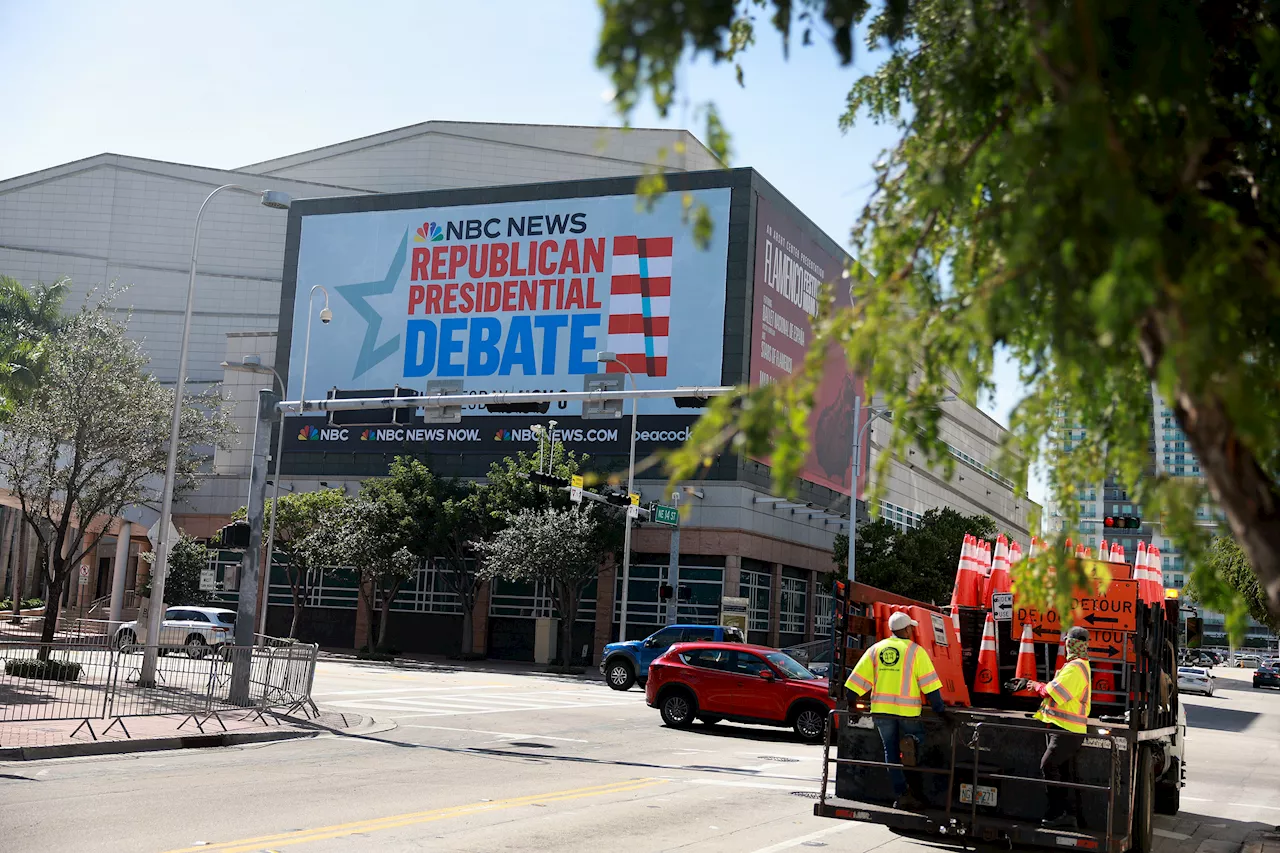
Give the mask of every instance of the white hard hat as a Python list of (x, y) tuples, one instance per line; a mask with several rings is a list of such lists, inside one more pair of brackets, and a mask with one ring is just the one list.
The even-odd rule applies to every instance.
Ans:
[(888, 626), (890, 630), (895, 632), (911, 627), (917, 627), (919, 623), (912, 619), (906, 612), (899, 611), (894, 613), (889, 617)]

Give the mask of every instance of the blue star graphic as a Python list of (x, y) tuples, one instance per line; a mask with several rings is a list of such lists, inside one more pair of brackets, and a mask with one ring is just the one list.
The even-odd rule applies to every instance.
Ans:
[(352, 378), (356, 379), (396, 352), (399, 348), (400, 338), (398, 334), (379, 346), (377, 342), (383, 317), (368, 304), (367, 297), (388, 294), (394, 291), (406, 261), (407, 253), (408, 228), (405, 233), (392, 260), (385, 277), (381, 280), (338, 286), (336, 290), (366, 322), (366, 330)]

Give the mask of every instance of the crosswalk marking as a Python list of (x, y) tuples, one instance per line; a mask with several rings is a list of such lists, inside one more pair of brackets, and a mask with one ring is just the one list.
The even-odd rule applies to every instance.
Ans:
[(406, 688), (398, 690), (345, 691), (328, 695), (343, 697), (337, 701), (326, 701), (324, 694), (318, 694), (326, 706), (342, 709), (359, 709), (383, 712), (396, 719), (553, 710), (566, 710), (633, 705), (644, 701), (640, 694), (621, 694), (603, 689), (578, 688), (512, 692), (501, 690), (501, 685), (448, 688)]

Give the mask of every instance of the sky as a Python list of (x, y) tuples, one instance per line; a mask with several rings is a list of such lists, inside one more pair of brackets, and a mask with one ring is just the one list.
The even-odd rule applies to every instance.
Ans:
[[(0, 51), (6, 69), (0, 77), (0, 180), (105, 152), (226, 168), (231, 168), (424, 121), (443, 120), (594, 125), (618, 125), (607, 78), (594, 64), (601, 15), (594, 0), (444, 2), (231, 0), (202, 4), (121, 0), (114, 2), (0, 0)], [(665, 120), (646, 104), (631, 119), (636, 126), (686, 127), (702, 137), (699, 105), (714, 100), (733, 136), (732, 166), (753, 166), (841, 245), (870, 191), (871, 165), (896, 137), (891, 129), (862, 122), (845, 135), (836, 125), (849, 88), (859, 74), (874, 68), (879, 57), (862, 49), (851, 67), (841, 68), (822, 37), (808, 48), (793, 43), (788, 60), (777, 35), (766, 26), (745, 62), (745, 89), (738, 86), (730, 68), (698, 60), (681, 69), (679, 102)], [(1013, 366), (1002, 362), (997, 371), (998, 394), (981, 407), (1003, 424), (1020, 393)], [(1037, 476), (1030, 485), (1033, 499), (1044, 502), (1044, 484)]]

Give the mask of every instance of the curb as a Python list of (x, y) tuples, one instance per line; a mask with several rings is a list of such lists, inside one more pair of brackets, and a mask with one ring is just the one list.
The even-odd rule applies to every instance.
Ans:
[(339, 737), (348, 736), (365, 736), (390, 731), (398, 726), (392, 719), (382, 721), (366, 716), (360, 724), (348, 729), (339, 729), (311, 722), (300, 721), (294, 725), (307, 726), (281, 731), (234, 732), (162, 738), (81, 742), (40, 747), (0, 748), (0, 761), (24, 761), (59, 758), (124, 754), (169, 750), (222, 747), (313, 738), (328, 734)]
[(1256, 830), (1248, 834), (1241, 845), (1241, 853), (1272, 853), (1272, 851), (1280, 851), (1280, 825), (1273, 830)]
[(41, 747), (20, 747), (0, 749), (0, 760), (28, 760), (132, 753), (167, 750), (218, 747), (316, 737), (320, 734), (319, 730), (291, 730), (287, 731), (247, 732), (234, 732), (165, 738), (103, 741), (63, 744)]

